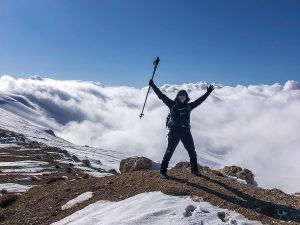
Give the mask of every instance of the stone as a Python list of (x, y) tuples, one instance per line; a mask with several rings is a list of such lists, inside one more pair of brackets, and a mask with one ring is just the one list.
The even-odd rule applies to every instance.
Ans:
[(190, 163), (188, 162), (180, 162), (176, 164), (173, 168), (174, 169), (190, 169)]
[(236, 166), (232, 165), (234, 166), (226, 166), (220, 170), (222, 172), (227, 175), (232, 176), (236, 176), (237, 173), (242, 171), (244, 170), (240, 167)]
[(80, 160), (76, 155), (72, 155), (72, 159), (76, 162), (80, 162)]
[(115, 169), (112, 169), (108, 170), (108, 172), (114, 174), (114, 175), (118, 175), (119, 174)]
[[(183, 170), (181, 169), (186, 169), (190, 170), (191, 168), (190, 163), (188, 162), (180, 162), (176, 164), (172, 169), (179, 169)], [(199, 164), (197, 164), (198, 168), (198, 169), (200, 172), (203, 171), (204, 167), (203, 167)]]
[(119, 169), (121, 173), (144, 170), (150, 170), (153, 164), (153, 162), (152, 160), (145, 157), (131, 157), (129, 158), (128, 158), (121, 160)]
[(228, 176), (232, 176), (235, 177), (239, 179), (245, 180), (247, 183), (248, 184), (257, 185), (254, 179), (254, 174), (248, 169), (242, 169), (241, 167), (235, 166), (226, 166), (218, 171)]
[(88, 159), (84, 159), (83, 161), (82, 159), (82, 165), (86, 167), (91, 167), (91, 164), (89, 160)]

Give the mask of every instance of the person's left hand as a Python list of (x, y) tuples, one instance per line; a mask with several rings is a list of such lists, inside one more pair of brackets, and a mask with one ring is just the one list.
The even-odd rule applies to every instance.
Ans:
[(207, 92), (210, 93), (215, 89), (214, 85), (209, 85), (207, 88)]

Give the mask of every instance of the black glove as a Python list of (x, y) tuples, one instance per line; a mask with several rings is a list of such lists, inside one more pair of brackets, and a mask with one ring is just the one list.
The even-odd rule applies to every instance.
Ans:
[(149, 86), (151, 86), (151, 88), (154, 84), (153, 79), (150, 79), (149, 82)]
[(213, 91), (215, 87), (212, 85), (210, 85), (207, 87), (207, 91), (209, 94)]

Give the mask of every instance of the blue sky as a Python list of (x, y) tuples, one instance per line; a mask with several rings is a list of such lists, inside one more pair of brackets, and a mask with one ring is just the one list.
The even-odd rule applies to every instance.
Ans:
[(291, 79), (300, 81), (300, 0), (242, 0), (238, 1), (228, 0), (187, 1), (155, 0), (88, 0), (0, 0), (0, 74), (7, 74), (17, 77), (28, 77), (34, 75), (56, 79), (71, 79), (96, 81), (108, 85), (118, 86), (122, 85), (138, 87), (146, 86), (152, 71), (152, 61), (158, 56), (162, 59), (155, 80), (160, 85), (166, 83), (185, 83), (203, 81), (221, 83), (226, 85), (271, 84), (277, 82), (282, 83)]

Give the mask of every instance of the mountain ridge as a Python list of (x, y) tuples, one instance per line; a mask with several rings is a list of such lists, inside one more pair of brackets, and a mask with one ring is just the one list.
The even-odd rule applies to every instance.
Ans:
[[(159, 191), (165, 194), (173, 196), (194, 196), (194, 198), (209, 202), (215, 206), (235, 211), (241, 214), (250, 220), (260, 221), (264, 224), (284, 225), (289, 224), (296, 225), (300, 224), (300, 197), (298, 196), (287, 194), (278, 189), (265, 189), (249, 185), (243, 184), (219, 175), (208, 168), (203, 171), (203, 176), (199, 177), (191, 175), (189, 170), (182, 168), (174, 168), (168, 171), (169, 179), (162, 179), (159, 175), (159, 171), (141, 171), (129, 172), (116, 175), (100, 177), (93, 177), (85, 174), (88, 172), (72, 166), (77, 162), (82, 163), (82, 161), (74, 161), (69, 163), (69, 169), (56, 158), (57, 168), (61, 168), (60, 173), (39, 174), (34, 180), (28, 181), (13, 181), (17, 178), (21, 178), (25, 179), (26, 175), (1, 174), (1, 178), (2, 182), (14, 182), (28, 185), (32, 184), (36, 185), (20, 195), (11, 203), (1, 208), (0, 217), (0, 225), (5, 224), (16, 225), (22, 224), (26, 225), (32, 224), (47, 225), (66, 217), (91, 204), (100, 200), (111, 201), (120, 201), (142, 193)], [(38, 148), (45, 148), (45, 152), (46, 156), (34, 156), (33, 160), (50, 162), (51, 158), (57, 156), (54, 154), (47, 154), (47, 152), (65, 152), (56, 148), (49, 148), (45, 145), (37, 142), (27, 141), (19, 134), (3, 130), (1, 137), (10, 137), (19, 140), (19, 144), (15, 146), (2, 146), (1, 150), (2, 154), (2, 161), (21, 162), (19, 156), (20, 150), (24, 147), (27, 152), (37, 152)], [(65, 204), (71, 199), (76, 197), (85, 192), (93, 192), (93, 197), (66, 210), (62, 210), (61, 206)], [(8, 194), (2, 190), (3, 195), (0, 202), (3, 206), (3, 198)], [(10, 157), (5, 159), (6, 155)], [(15, 155), (17, 151), (19, 155)]]

